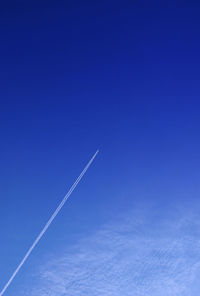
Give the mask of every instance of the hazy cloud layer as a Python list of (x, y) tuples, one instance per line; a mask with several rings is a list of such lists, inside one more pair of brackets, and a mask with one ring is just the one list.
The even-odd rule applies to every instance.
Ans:
[(36, 296), (36, 295), (45, 296), (81, 296), (85, 295), (90, 296), (119, 296), (123, 295), (132, 296), (145, 296), (149, 295), (160, 296), (192, 296), (197, 295), (200, 288), (198, 280), (200, 276), (200, 221), (197, 210), (190, 210), (186, 207), (181, 210), (175, 207), (168, 208), (156, 206), (150, 206), (135, 205), (124, 217), (116, 218), (116, 221), (104, 226), (91, 236), (79, 241), (79, 243), (71, 249), (67, 248), (65, 252), (57, 258), (49, 259), (44, 266), (39, 267), (39, 272), (37, 276), (37, 286), (27, 292), (27, 295)]

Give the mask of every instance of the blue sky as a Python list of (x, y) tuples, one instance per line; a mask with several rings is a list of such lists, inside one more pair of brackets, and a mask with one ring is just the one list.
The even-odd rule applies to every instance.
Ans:
[(1, 61), (0, 78), (0, 132), (1, 136), (0, 157), (0, 236), (0, 284), (2, 288), (33, 241), (84, 166), (98, 148), (100, 153), (82, 181), (5, 294), (9, 296), (20, 295), (62, 296), (67, 295), (138, 296), (155, 295), (196, 296), (199, 292), (200, 259), (199, 194), (200, 140), (199, 136), (200, 122), (199, 110), (200, 26), (199, 15), (200, 5), (195, 1), (168, 1), (164, 3), (157, 1), (104, 1), (8, 1), (0, 5), (0, 57)]

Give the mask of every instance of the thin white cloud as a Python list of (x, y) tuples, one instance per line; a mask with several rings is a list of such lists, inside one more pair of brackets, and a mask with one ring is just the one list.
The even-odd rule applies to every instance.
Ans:
[(197, 285), (197, 280), (200, 274), (200, 240), (197, 234), (200, 234), (199, 222), (198, 216), (192, 211), (186, 215), (186, 209), (182, 212), (179, 210), (167, 211), (163, 208), (149, 206), (143, 207), (135, 206), (135, 209), (131, 211), (123, 217), (103, 227), (91, 236), (84, 239), (80, 240), (78, 244), (71, 249), (66, 248), (62, 255), (47, 261), (44, 266), (41, 266), (37, 277), (38, 285), (27, 292), (27, 295), (32, 296), (40, 295), (41, 296), (81, 296), (85, 295), (90, 296), (134, 296), (145, 296), (149, 295), (160, 296), (196, 296), (194, 284)]

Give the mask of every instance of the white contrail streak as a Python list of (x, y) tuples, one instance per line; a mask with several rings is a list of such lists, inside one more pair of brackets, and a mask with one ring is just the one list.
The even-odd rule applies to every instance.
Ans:
[(18, 266), (0, 293), (0, 296), (2, 296), (10, 285), (14, 279), (17, 274), (20, 270), (24, 264), (26, 260), (27, 260), (31, 253), (38, 243), (49, 227), (50, 225), (58, 214), (61, 209), (64, 205), (82, 178), (92, 163), (99, 151), (98, 149), (96, 152), (85, 167), (79, 176), (69, 190), (57, 208), (44, 227), (36, 239), (31, 246), (19, 265)]

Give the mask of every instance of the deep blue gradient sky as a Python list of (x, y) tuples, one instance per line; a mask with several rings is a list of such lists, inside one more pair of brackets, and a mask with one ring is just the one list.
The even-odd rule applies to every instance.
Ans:
[(70, 295), (135, 296), (158, 295), (197, 296), (199, 289), (198, 279), (200, 274), (200, 229), (199, 173), (200, 161), (200, 54), (200, 4), (194, 1), (97, 1), (6, 1), (0, 4), (0, 133), (1, 137), (0, 154), (0, 283), (2, 287), (66, 192), (94, 152), (100, 148), (100, 153), (85, 177), (5, 295), (58, 296)]

